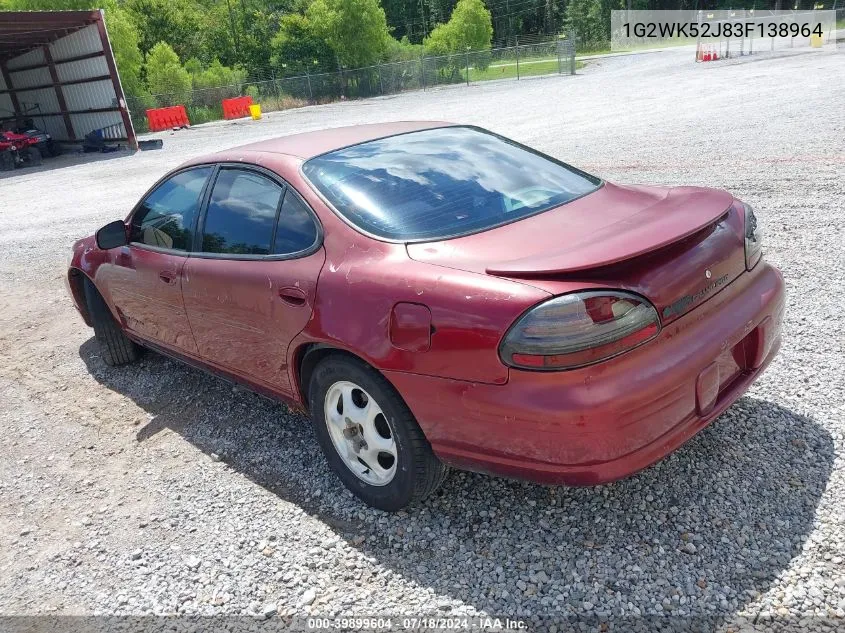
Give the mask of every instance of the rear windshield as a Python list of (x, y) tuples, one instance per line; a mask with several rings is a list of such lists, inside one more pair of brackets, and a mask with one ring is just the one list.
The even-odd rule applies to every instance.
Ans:
[(307, 161), (302, 168), (306, 177), (349, 222), (374, 236), (396, 241), (419, 241), (443, 239), (481, 231), (533, 215), (594, 191), (601, 180), (508, 140), (476, 128), (446, 127), (403, 134), (363, 143), (324, 154)]

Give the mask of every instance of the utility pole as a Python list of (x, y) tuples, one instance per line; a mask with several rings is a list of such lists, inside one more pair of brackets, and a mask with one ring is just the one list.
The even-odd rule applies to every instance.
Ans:
[(239, 43), (237, 34), (235, 24), (234, 16), (231, 4), (231, 0), (227, 0), (227, 5), (230, 19), (230, 23), (232, 32), (233, 41), (235, 52), (235, 59), (240, 63), (239, 47)]
[(512, 17), (510, 13), (509, 4), (509, 0), (506, 0), (506, 12), (508, 20), (508, 33), (507, 46), (509, 46), (513, 36), (512, 29)]
[(423, 0), (419, 0), (420, 9), (420, 13), (422, 21), (423, 39), (427, 36), (427, 24), (426, 24), (424, 8)]

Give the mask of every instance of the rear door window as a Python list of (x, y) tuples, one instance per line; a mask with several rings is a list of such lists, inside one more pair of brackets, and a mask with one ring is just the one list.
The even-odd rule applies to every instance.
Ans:
[(288, 189), (285, 195), (276, 231), (273, 254), (291, 254), (307, 250), (314, 245), (318, 237), (317, 227), (311, 214), (306, 205), (298, 196)]
[(201, 167), (180, 172), (162, 183), (143, 200), (132, 220), (131, 241), (155, 247), (181, 251), (191, 250), (194, 226), (200, 204), (201, 195), (207, 180), (212, 171), (212, 167)]
[(222, 168), (217, 177), (210, 197), (203, 227), (201, 251), (205, 253), (243, 255), (269, 255), (273, 244), (273, 232), (277, 214), (284, 191), (282, 187), (268, 178), (253, 171), (233, 168)]

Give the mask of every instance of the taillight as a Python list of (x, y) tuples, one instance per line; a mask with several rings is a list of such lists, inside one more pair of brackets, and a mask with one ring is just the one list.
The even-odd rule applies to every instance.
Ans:
[(505, 364), (519, 368), (539, 370), (560, 370), (586, 366), (613, 357), (630, 350), (655, 337), (660, 329), (658, 314), (654, 306), (644, 298), (627, 292), (599, 290), (579, 292), (556, 297), (537, 305), (522, 316), (510, 329), (500, 345), (500, 357)]
[(760, 261), (762, 254), (762, 232), (758, 225), (756, 217), (750, 205), (742, 203), (737, 203), (744, 207), (744, 216), (745, 228), (744, 232), (746, 269), (750, 271)]

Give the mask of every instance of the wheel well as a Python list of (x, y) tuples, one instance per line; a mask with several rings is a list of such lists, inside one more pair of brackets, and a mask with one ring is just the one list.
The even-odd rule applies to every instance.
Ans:
[(89, 327), (92, 326), (92, 321), (88, 310), (88, 306), (85, 294), (85, 283), (92, 283), (79, 269), (71, 268), (68, 273), (68, 282), (76, 304), (79, 308), (81, 314), (85, 322)]
[(313, 372), (318, 363), (327, 357), (334, 355), (345, 356), (361, 363), (369, 367), (369, 363), (353, 353), (342, 349), (333, 347), (329, 345), (317, 343), (312, 343), (304, 346), (297, 352), (297, 376), (299, 385), (299, 389), (304, 409), (308, 412), (309, 406), (309, 399), (308, 390)]

